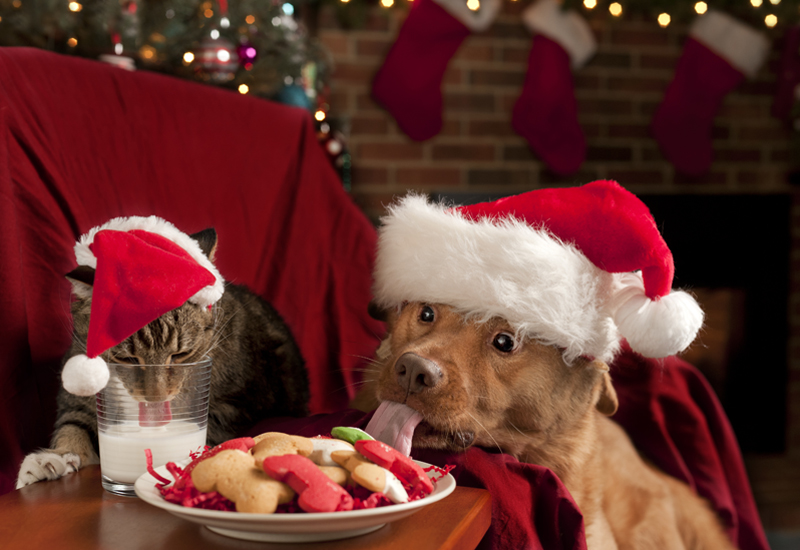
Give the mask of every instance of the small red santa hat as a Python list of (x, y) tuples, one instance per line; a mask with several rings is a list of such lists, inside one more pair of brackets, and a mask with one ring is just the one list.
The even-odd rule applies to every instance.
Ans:
[(67, 361), (62, 372), (62, 381), (65, 389), (71, 393), (84, 396), (93, 395), (104, 388), (109, 378), (108, 368), (101, 355), (162, 315), (179, 307), (188, 301), (203, 307), (210, 307), (222, 297), (224, 290), (224, 281), (215, 266), (203, 252), (199, 243), (167, 221), (155, 216), (115, 218), (103, 225), (92, 229), (79, 240), (74, 249), (78, 265), (95, 268), (91, 297), (90, 321), (85, 354), (74, 356)]
[(663, 357), (680, 352), (690, 345), (703, 323), (703, 312), (693, 297), (684, 291), (671, 291), (674, 268), (672, 255), (645, 204), (614, 181), (597, 181), (580, 187), (536, 190), (491, 202), (455, 208), (429, 203), (424, 196), (409, 195), (390, 208), (380, 230), (375, 270), (374, 296), (377, 306), (388, 308), (410, 301), (448, 304), (469, 317), (484, 320), (500, 316), (512, 324), (518, 338), (529, 338), (561, 348), (567, 363), (581, 356), (610, 361), (618, 350), (623, 337), (635, 351), (649, 357)]

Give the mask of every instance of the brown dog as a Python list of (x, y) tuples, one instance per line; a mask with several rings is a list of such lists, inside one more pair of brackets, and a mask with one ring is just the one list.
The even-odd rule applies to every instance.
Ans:
[(403, 403), (419, 412), (425, 418), (413, 434), (414, 447), (463, 450), (472, 445), (498, 448), (521, 461), (549, 467), (563, 481), (583, 513), (588, 549), (734, 549), (709, 505), (694, 494), (688, 486), (670, 477), (643, 461), (622, 429), (608, 418), (617, 409), (617, 398), (605, 363), (579, 359), (568, 366), (558, 348), (540, 344), (530, 339), (516, 342), (513, 328), (498, 317), (482, 322), (469, 320), (446, 305), (413, 302), (386, 313), (388, 335), (378, 350), (376, 363), (366, 377), (369, 381), (354, 404), (363, 410), (372, 409), (385, 400)]

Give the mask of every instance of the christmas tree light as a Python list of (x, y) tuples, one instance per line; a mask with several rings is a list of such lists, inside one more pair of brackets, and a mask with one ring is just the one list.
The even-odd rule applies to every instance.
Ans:
[(622, 14), (623, 9), (621, 4), (617, 2), (615, 2), (609, 5), (609, 11), (613, 16), (618, 17)]
[(665, 13), (661, 13), (658, 17), (657, 20), (660, 26), (662, 27), (666, 27), (670, 24), (671, 20), (671, 18), (669, 14)]
[(694, 7), (696, 13), (700, 15), (706, 13), (708, 9), (708, 5), (704, 2), (700, 1), (702, 2), (697, 2)]

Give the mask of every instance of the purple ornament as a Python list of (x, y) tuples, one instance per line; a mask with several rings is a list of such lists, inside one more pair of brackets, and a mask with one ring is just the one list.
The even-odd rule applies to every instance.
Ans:
[(245, 40), (237, 48), (237, 53), (241, 66), (246, 69), (250, 69), (255, 61), (258, 55), (256, 48), (250, 42)]

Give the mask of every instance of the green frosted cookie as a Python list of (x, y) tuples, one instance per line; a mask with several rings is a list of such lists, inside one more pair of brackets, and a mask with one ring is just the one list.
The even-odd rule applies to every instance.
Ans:
[(354, 427), (336, 427), (331, 430), (331, 434), (334, 438), (342, 440), (354, 445), (356, 441), (363, 440), (371, 440), (375, 439), (362, 430)]

